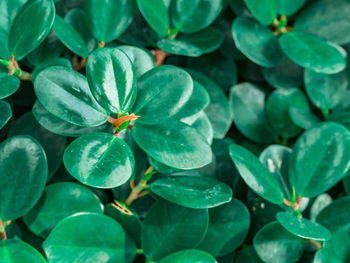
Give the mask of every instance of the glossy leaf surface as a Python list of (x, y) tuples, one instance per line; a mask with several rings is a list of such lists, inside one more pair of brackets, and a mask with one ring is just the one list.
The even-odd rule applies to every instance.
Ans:
[(28, 244), (19, 240), (13, 239), (9, 239), (0, 243), (0, 254), (1, 262), (6, 263), (44, 263), (48, 262), (45, 259), (38, 251)]
[(150, 185), (150, 190), (154, 193), (171, 202), (186, 207), (196, 209), (202, 209), (219, 206), (230, 201), (232, 197), (232, 190), (226, 185), (215, 179), (208, 177), (186, 176), (178, 176), (174, 177), (162, 178), (157, 180)]
[(122, 140), (112, 134), (98, 132), (100, 133), (91, 133), (81, 136), (68, 146), (64, 152), (63, 161), (66, 168), (71, 175), (79, 181), (87, 185), (100, 188), (112, 188), (123, 184), (131, 177), (135, 164), (134, 156), (129, 146)]
[(208, 253), (205, 252), (197, 249), (191, 249), (187, 250), (183, 250), (172, 254), (160, 260), (159, 263), (176, 263), (180, 262), (185, 263), (199, 263), (197, 262), (206, 263), (215, 263), (217, 262), (213, 256)]
[(259, 161), (259, 159), (250, 152), (244, 148), (236, 144), (232, 144), (229, 149), (231, 159), (232, 159), (243, 180), (247, 183), (248, 186), (258, 194), (267, 200), (275, 204), (282, 204), (283, 202), (284, 196), (282, 188), (277, 178), (271, 174), (267, 168)]
[(8, 74), (8, 70), (5, 67), (1, 66), (0, 71), (0, 99), (5, 98), (11, 95), (17, 91), (20, 86), (20, 81), (18, 77), (11, 75)]
[(304, 5), (307, 0), (296, 0), (292, 1), (286, 0), (277, 0), (277, 10), (279, 14), (289, 16), (294, 14)]
[(249, 10), (257, 20), (261, 23), (265, 25), (269, 25), (273, 23), (273, 22), (277, 16), (277, 14), (278, 0), (262, 0), (258, 1), (252, 0), (243, 0)]
[(12, 116), (12, 110), (10, 105), (7, 101), (3, 100), (0, 100), (0, 129), (2, 129), (11, 118)]
[(129, 111), (135, 101), (137, 89), (136, 84), (136, 77), (132, 63), (127, 55), (117, 48), (103, 48), (95, 51), (89, 56), (87, 64), (87, 77), (90, 89), (97, 102), (106, 110), (114, 113), (127, 112)]
[(46, 38), (50, 31), (54, 22), (55, 16), (55, 11), (54, 2), (51, 0), (29, 0), (20, 10), (16, 16), (11, 26), (8, 39), (8, 47), (11, 54), (15, 56), (16, 60), (20, 60), (27, 55), (37, 47), (39, 46), (42, 41)]
[(16, 219), (26, 214), (35, 204), (39, 199), (44, 189), (47, 178), (48, 170), (45, 153), (39, 143), (30, 136), (16, 136), (8, 139), (0, 144), (0, 154), (1, 158), (0, 163), (0, 198), (1, 202), (0, 211), (0, 217), (3, 221)]
[(66, 218), (59, 223), (53, 230), (43, 244), (44, 250), (49, 262), (55, 263), (71, 261), (73, 259), (79, 259), (79, 261), (88, 262), (105, 263), (113, 261), (117, 261), (123, 263), (130, 263), (135, 256), (136, 248), (135, 244), (125, 232), (121, 225), (111, 218), (107, 216), (93, 213), (81, 213)]
[(107, 120), (107, 113), (95, 100), (90, 91), (86, 78), (79, 73), (64, 67), (51, 67), (39, 73), (35, 80), (34, 86), (37, 97), (41, 104), (52, 114), (66, 121), (76, 125), (88, 127), (91, 126), (97, 126), (106, 122)]

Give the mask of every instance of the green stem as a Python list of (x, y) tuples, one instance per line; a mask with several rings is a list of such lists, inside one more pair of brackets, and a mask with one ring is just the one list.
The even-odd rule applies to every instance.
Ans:
[(287, 146), (288, 144), (288, 138), (283, 136), (281, 142), (282, 145)]
[(1, 59), (0, 60), (0, 64), (4, 65), (6, 67), (12, 66), (11, 65), (10, 61), (5, 60)]
[(3, 241), (7, 239), (7, 237), (5, 229), (5, 222), (3, 222), (0, 218), (0, 232), (1, 240)]
[(328, 117), (330, 113), (329, 110), (325, 109), (322, 109), (321, 111), (325, 119), (326, 118)]
[(145, 254), (144, 253), (143, 249), (139, 248), (141, 249), (137, 249), (136, 252), (136, 254), (141, 255)]
[(308, 240), (308, 242), (309, 242), (315, 246), (316, 250), (321, 249), (319, 248), (323, 248), (322, 247), (321, 243), (318, 242), (314, 240)]
[(135, 186), (129, 196), (125, 201), (124, 203), (129, 206), (131, 205), (133, 201), (140, 197), (140, 195), (145, 188), (147, 188), (147, 184), (148, 180), (150, 180), (152, 176), (155, 172), (153, 167), (151, 165), (146, 171), (139, 183)]
[(177, 28), (171, 29), (169, 27), (168, 34), (168, 39), (172, 40), (175, 39), (179, 32), (179, 28), (175, 27)]

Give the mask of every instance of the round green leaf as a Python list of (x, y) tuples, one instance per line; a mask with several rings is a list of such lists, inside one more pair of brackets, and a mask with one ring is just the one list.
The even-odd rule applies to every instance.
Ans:
[(292, 153), (291, 149), (287, 147), (279, 145), (270, 145), (260, 154), (259, 159), (262, 162), (272, 175), (274, 175), (279, 182), (283, 190), (285, 196), (287, 200), (291, 200), (292, 196), (292, 188), (289, 182), (289, 176), (288, 171), (290, 158)]
[(340, 103), (344, 96), (348, 86), (348, 71), (343, 71), (336, 74), (326, 74), (316, 73), (309, 70), (305, 70), (304, 77), (305, 89), (312, 103), (317, 107), (321, 109), (327, 110), (332, 109)]
[(127, 28), (131, 23), (136, 13), (137, 9), (137, 5), (136, 0), (116, 0), (112, 1), (108, 0), (84, 0), (84, 8), (86, 12), (87, 16), (87, 24), (95, 38), (99, 41), (110, 42), (114, 40), (120, 36)]
[(282, 35), (282, 36), (279, 40), (281, 48), (288, 57), (297, 64), (305, 68), (318, 73), (333, 74), (340, 72), (346, 67), (346, 61), (344, 56), (345, 52), (340, 46), (326, 41), (313, 35), (299, 31), (292, 31)]
[(135, 73), (137, 78), (139, 78), (145, 73), (155, 67), (154, 57), (151, 52), (150, 52), (146, 49), (144, 49), (139, 47), (123, 45), (122, 46), (118, 46), (117, 48), (124, 52), (128, 56), (132, 63), (134, 67)]
[(333, 202), (327, 206), (317, 215), (316, 220), (319, 223), (323, 225), (329, 229), (332, 233), (338, 232), (349, 229), (350, 225), (350, 215), (349, 211), (350, 207), (350, 196), (346, 196), (338, 199)]
[(316, 218), (321, 211), (327, 206), (333, 202), (332, 198), (329, 194), (325, 193), (322, 194), (318, 196), (317, 197), (312, 204), (310, 211), (310, 220), (314, 222), (315, 220), (316, 222)]
[(330, 121), (339, 123), (343, 125), (347, 128), (349, 129), (350, 125), (350, 110), (346, 109), (348, 110), (342, 111), (334, 111), (327, 117), (327, 121)]
[(262, 68), (262, 73), (265, 79), (269, 84), (275, 88), (281, 88), (286, 89), (291, 88), (295, 88), (299, 87), (303, 85), (303, 69), (292, 61), (285, 55), (282, 63), (272, 68)]
[(275, 36), (269, 28), (262, 25), (259, 22), (252, 18), (240, 16), (235, 19), (233, 23), (232, 30), (233, 37), (238, 49), (246, 56), (255, 63), (261, 66), (266, 67), (274, 67), (281, 63), (283, 59), (283, 54), (279, 46), (277, 37)]
[(44, 192), (37, 204), (23, 217), (24, 222), (33, 233), (43, 238), (47, 236), (52, 228), (60, 221), (66, 217), (76, 213), (85, 212), (103, 213), (103, 206), (97, 196), (89, 189), (79, 184), (70, 182), (60, 182), (58, 183), (51, 184), (46, 187)]
[(97, 126), (106, 122), (108, 117), (107, 113), (95, 100), (89, 88), (86, 78), (78, 72), (59, 66), (61, 67), (51, 67), (39, 73), (36, 78), (34, 84), (35, 91), (39, 101), (50, 113), (66, 121), (76, 125), (86, 127), (93, 126)]
[(298, 261), (301, 257), (303, 253), (304, 247), (304, 241), (300, 238), (293, 235), (287, 231), (277, 222), (273, 222), (264, 226), (255, 236), (253, 240), (253, 243), (255, 250), (260, 258), (267, 263), (293, 263)]
[(220, 139), (224, 138), (232, 123), (231, 116), (228, 115), (230, 108), (228, 100), (223, 90), (213, 81), (209, 78), (202, 74), (194, 70), (186, 69), (187, 73), (188, 71), (195, 82), (196, 81), (202, 85), (207, 91), (209, 93), (210, 103), (205, 109), (204, 111), (208, 117), (212, 125), (214, 134), (214, 138)]
[(54, 22), (55, 16), (55, 8), (53, 0), (29, 0), (20, 10), (16, 16), (11, 26), (9, 34), (8, 43), (8, 47), (11, 54), (15, 56), (16, 60), (20, 60), (27, 55), (37, 47), (39, 46), (42, 41), (46, 38), (50, 31)]
[(326, 191), (342, 179), (346, 174), (349, 169), (350, 150), (349, 137), (349, 132), (345, 127), (339, 124), (330, 122), (322, 122), (302, 134), (294, 145), (289, 167), (290, 183), (295, 189), (297, 194), (302, 196), (311, 198)]
[(158, 260), (174, 252), (185, 249), (195, 248), (203, 239), (208, 229), (209, 217), (207, 209), (192, 209), (179, 206), (161, 199), (155, 202), (148, 212), (144, 220), (141, 235), (141, 242), (144, 253), (150, 260)]
[(160, 260), (159, 263), (180, 263), (178, 262), (185, 263), (199, 263), (197, 262), (204, 263), (215, 263), (217, 262), (215, 258), (211, 255), (203, 251), (195, 249), (187, 249), (189, 250), (184, 250), (176, 252)]
[(309, 111), (310, 107), (307, 98), (302, 91), (296, 88), (284, 90), (285, 89), (279, 89), (272, 92), (268, 98), (266, 104), (266, 115), (269, 123), (276, 133), (286, 138), (290, 138), (300, 134), (301, 128), (295, 125), (289, 115), (289, 109), (293, 108), (297, 108), (302, 110)]
[(326, 241), (331, 238), (331, 234), (328, 229), (318, 223), (312, 222), (304, 218), (299, 218), (289, 213), (283, 212), (279, 212), (276, 216), (278, 221), (286, 230), (294, 235), (298, 236), (305, 239), (309, 239), (322, 241)]
[(0, 211), (0, 219), (4, 221), (16, 219), (26, 214), (36, 203), (39, 199), (44, 189), (47, 178), (48, 170), (45, 152), (36, 140), (29, 136), (15, 136), (6, 140), (0, 144), (0, 182), (0, 198), (1, 202)]
[(223, 42), (224, 38), (222, 32), (213, 27), (209, 27), (193, 34), (181, 34), (175, 39), (164, 39), (157, 41), (157, 46), (162, 50), (167, 52), (171, 54), (195, 57), (201, 56), (203, 54), (210, 53), (216, 50), (220, 47)]
[(330, 249), (323, 247), (316, 251), (313, 263), (342, 263), (343, 261), (337, 257), (337, 255)]
[(347, 230), (339, 232), (335, 233), (332, 233), (332, 239), (324, 243), (324, 248), (325, 248), (334, 254), (338, 259), (343, 260), (340, 262), (347, 262), (349, 259), (349, 252), (348, 254), (350, 247), (350, 237), (347, 231)]
[[(207, 115), (203, 110), (196, 115), (188, 118), (181, 119), (181, 122), (185, 123), (189, 125), (193, 128), (201, 135), (205, 138), (208, 144), (211, 145), (213, 140), (213, 128), (211, 123)], [(195, 119), (194, 121), (191, 119)]]
[(272, 175), (266, 167), (261, 163), (257, 157), (250, 152), (244, 148), (236, 144), (232, 144), (229, 149), (230, 156), (234, 163), (242, 178), (251, 189), (259, 195), (272, 203), (277, 204), (282, 204), (284, 199), (283, 189), (279, 181), (276, 176)]
[(102, 131), (106, 129), (107, 124), (95, 127), (84, 127), (72, 124), (61, 119), (52, 114), (45, 109), (37, 99), (32, 109), (32, 112), (35, 118), (41, 126), (53, 133), (55, 133), (64, 136), (68, 136), (77, 137), (84, 134), (96, 131)]
[[(349, 1), (345, 0), (339, 0), (335, 6), (334, 1), (330, 0), (321, 0), (313, 2), (304, 9), (302, 11), (297, 17), (294, 24), (295, 29), (307, 32), (338, 44), (346, 44), (350, 42), (350, 37), (348, 33), (350, 29), (349, 17), (350, 15), (350, 5)], [(293, 0), (288, 2), (294, 2)]]
[(0, 99), (6, 98), (14, 93), (19, 89), (20, 85), (20, 80), (18, 77), (11, 75), (8, 74), (8, 69), (2, 66), (0, 66)]
[(197, 116), (198, 113), (202, 111), (209, 105), (210, 101), (209, 93), (208, 92), (199, 82), (195, 81), (193, 81), (193, 90), (192, 94), (190, 98), (187, 102), (174, 117), (174, 118), (179, 119)]
[(245, 246), (240, 250), (238, 251), (235, 263), (263, 263), (259, 257), (257, 255), (253, 247), (254, 246)]
[(4, 241), (0, 242), (0, 258), (2, 263), (44, 263), (48, 262), (45, 259), (38, 251), (28, 244), (19, 240), (15, 239), (9, 239)]
[(196, 70), (209, 77), (222, 87), (225, 91), (230, 89), (232, 85), (236, 84), (238, 76), (237, 69), (236, 65), (232, 59), (227, 58), (223, 56), (219, 53), (214, 53), (202, 56), (198, 58), (189, 58), (187, 61), (187, 66)]
[(138, 8), (139, 6), (140, 11), (147, 22), (152, 28), (154, 30), (161, 36), (165, 36), (168, 34), (168, 30), (170, 26), (168, 7), (169, 7), (169, 1), (165, 0), (137, 0)]
[(101, 188), (111, 188), (119, 186), (125, 183), (132, 175), (135, 164), (134, 156), (129, 146), (122, 140), (112, 134), (97, 132), (84, 135), (80, 137), (70, 144), (66, 149), (63, 156), (63, 161), (66, 168), (71, 175), (79, 181), (86, 185)]
[(232, 190), (225, 184), (215, 179), (208, 177), (186, 176), (176, 176), (174, 177), (162, 178), (153, 182), (150, 186), (150, 190), (154, 193), (171, 202), (186, 207), (196, 209), (201, 209), (215, 207), (221, 205), (230, 201), (232, 197)]
[(294, 14), (304, 5), (307, 0), (292, 0), (294, 1), (286, 0), (277, 0), (277, 10), (279, 14), (283, 15), (290, 16)]
[(63, 44), (73, 52), (78, 55), (85, 58), (89, 56), (89, 51), (88, 47), (83, 38), (77, 30), (70, 24), (62, 18), (60, 16), (56, 15), (55, 20), (53, 27), (53, 29), (58, 38), (62, 41)]
[(216, 18), (219, 14), (223, 7), (223, 0), (197, 0), (193, 1), (179, 0), (172, 0), (171, 3), (170, 12), (173, 25), (183, 33), (194, 33), (199, 31), (205, 28), (211, 24)]
[(12, 117), (12, 110), (10, 105), (7, 101), (3, 100), (0, 100), (0, 129), (2, 129)]
[(65, 58), (57, 57), (59, 58), (54, 58), (45, 60), (44, 62), (37, 65), (32, 72), (32, 76), (31, 81), (34, 82), (36, 77), (39, 73), (47, 68), (54, 66), (62, 66), (71, 69), (72, 67), (71, 61)]
[(265, 92), (258, 86), (251, 83), (245, 82), (237, 85), (231, 88), (230, 93), (231, 114), (233, 115), (233, 119), (237, 129), (247, 137), (255, 142), (264, 144), (273, 142), (276, 136), (274, 132), (270, 126), (266, 118), (265, 113)]
[(308, 111), (297, 108), (293, 108), (293, 107), (289, 109), (289, 115), (291, 119), (295, 125), (304, 129), (308, 129), (320, 122), (320, 119), (312, 113)]
[(117, 48), (105, 48), (94, 51), (89, 57), (87, 63), (86, 71), (90, 89), (97, 102), (105, 109), (114, 113), (127, 112), (129, 111), (135, 101), (137, 89), (136, 84), (136, 78), (133, 65), (128, 56), (122, 51)]
[(41, 126), (36, 120), (31, 112), (28, 112), (17, 119), (15, 123), (11, 127), (8, 136), (10, 137), (18, 135), (29, 135), (36, 139), (41, 145), (45, 151), (48, 163), (49, 177), (53, 175), (58, 169), (61, 164), (62, 160), (62, 156), (66, 145), (66, 138), (62, 136), (54, 134), (50, 132)]
[(198, 248), (208, 252), (215, 257), (220, 257), (228, 254), (232, 252), (242, 244), (248, 233), (250, 225), (250, 215), (248, 210), (244, 204), (237, 199), (232, 199), (232, 201), (218, 207), (209, 209), (209, 227), (206, 236)]
[(134, 242), (125, 232), (121, 225), (111, 218), (107, 216), (93, 213), (80, 213), (64, 219), (57, 224), (43, 244), (44, 251), (50, 263), (57, 263), (74, 261), (102, 263), (112, 262), (131, 263), (135, 257), (136, 251), (136, 246)]
[(190, 98), (193, 91), (193, 82), (190, 75), (184, 70), (174, 66), (164, 65), (155, 68), (149, 71), (140, 78), (138, 82), (137, 93), (137, 97), (132, 110), (135, 114), (141, 116), (137, 121), (138, 123), (151, 124), (155, 124), (162, 123), (173, 116), (180, 111)]
[(196, 130), (185, 124), (177, 121), (169, 121), (171, 122), (166, 122), (156, 125), (143, 125), (136, 122), (132, 134), (135, 141), (141, 149), (142, 149), (153, 158), (162, 163), (171, 167), (182, 169), (193, 169), (202, 167), (212, 161), (212, 153), (210, 147), (202, 136), (200, 136)]
[(277, 16), (278, 0), (258, 0), (260, 1), (252, 0), (243, 0), (249, 10), (257, 20), (261, 23), (265, 25), (269, 25), (272, 24)]

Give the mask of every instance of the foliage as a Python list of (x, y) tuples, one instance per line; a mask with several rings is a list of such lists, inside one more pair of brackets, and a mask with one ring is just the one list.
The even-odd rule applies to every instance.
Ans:
[(296, 263), (342, 263), (350, 262), (350, 87), (349, 55), (350, 47), (350, 0), (47, 0), (1, 0), (0, 8), (0, 263), (72, 262), (169, 263)]

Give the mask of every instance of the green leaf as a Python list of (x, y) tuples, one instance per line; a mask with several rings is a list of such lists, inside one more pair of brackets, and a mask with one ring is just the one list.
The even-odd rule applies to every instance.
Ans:
[(256, 156), (244, 148), (236, 144), (232, 144), (229, 149), (230, 156), (234, 163), (242, 178), (251, 189), (259, 195), (272, 203), (277, 204), (282, 204), (284, 199), (283, 189), (278, 179), (273, 175), (269, 171), (259, 160)]
[(252, 18), (240, 16), (235, 19), (233, 23), (232, 30), (233, 37), (238, 49), (246, 56), (255, 63), (261, 66), (266, 67), (274, 67), (281, 63), (283, 59), (283, 54), (279, 46), (277, 37), (274, 35), (270, 29), (262, 25), (258, 22)]
[(20, 60), (34, 50), (46, 38), (50, 31), (54, 22), (55, 16), (55, 8), (54, 4), (52, 0), (29, 0), (20, 10), (16, 16), (11, 26), (9, 34), (8, 43), (8, 47), (11, 54), (15, 56), (16, 60)]
[(164, 65), (155, 68), (149, 71), (140, 78), (138, 82), (137, 93), (137, 97), (132, 110), (135, 114), (141, 116), (137, 121), (138, 123), (149, 124), (155, 124), (162, 123), (177, 114), (190, 98), (193, 91), (193, 82), (190, 75), (184, 70), (174, 66), (168, 65)]
[(44, 62), (37, 65), (32, 72), (32, 76), (31, 81), (34, 82), (36, 77), (39, 73), (47, 68), (54, 66), (61, 66), (71, 69), (72, 67), (71, 61), (65, 58), (57, 57), (59, 58), (54, 58), (45, 60)]
[(230, 91), (230, 96), (231, 114), (233, 115), (233, 119), (237, 129), (247, 137), (255, 142), (264, 144), (273, 142), (276, 136), (273, 130), (270, 126), (267, 120), (265, 113), (265, 99), (266, 93), (258, 86), (254, 84), (247, 82), (243, 82), (232, 87)]
[(317, 107), (321, 109), (327, 110), (332, 109), (340, 103), (344, 96), (347, 89), (348, 83), (348, 72), (345, 70), (339, 73), (335, 74), (326, 74), (316, 73), (309, 70), (305, 70), (304, 77), (305, 89), (312, 103)]
[(276, 216), (279, 223), (289, 232), (297, 236), (305, 239), (309, 239), (322, 241), (326, 241), (331, 238), (331, 234), (328, 229), (318, 223), (312, 222), (304, 218), (299, 218), (289, 213), (283, 212), (279, 212)]
[(241, 245), (247, 236), (250, 225), (250, 215), (248, 209), (242, 202), (237, 199), (232, 199), (232, 201), (215, 208), (209, 209), (209, 227), (206, 236), (198, 248), (208, 252), (215, 257), (220, 257), (228, 254), (232, 252)]
[(169, 5), (166, 0), (137, 0), (138, 8), (139, 6), (140, 11), (147, 22), (152, 28), (154, 30), (161, 36), (167, 36), (168, 32), (168, 30), (170, 27), (170, 21), (168, 9)]
[(230, 127), (232, 123), (231, 117), (228, 113), (230, 110), (229, 102), (223, 90), (213, 81), (209, 78), (202, 74), (194, 70), (186, 69), (186, 71), (190, 73), (191, 77), (205, 88), (209, 94), (210, 104), (206, 107), (204, 111), (207, 115), (212, 125), (214, 133), (214, 138), (220, 139), (224, 138)]
[(232, 85), (236, 84), (238, 76), (237, 69), (236, 65), (233, 60), (230, 59), (223, 56), (219, 53), (213, 53), (211, 54), (202, 56), (198, 58), (189, 58), (187, 61), (187, 65), (188, 67), (198, 71), (214, 80), (218, 84), (225, 90), (229, 90)]
[(292, 152), (290, 148), (284, 146), (278, 145), (270, 145), (260, 154), (259, 158), (260, 162), (262, 162), (272, 175), (274, 175), (279, 182), (285, 196), (287, 200), (291, 200), (293, 192), (289, 182), (289, 176), (288, 172), (289, 168), (289, 163)]
[(23, 218), (24, 222), (33, 233), (43, 238), (46, 238), (52, 228), (60, 221), (66, 217), (76, 213), (85, 212), (103, 213), (103, 206), (99, 198), (89, 189), (77, 183), (65, 182), (60, 182), (58, 183), (51, 184), (46, 187), (44, 192), (37, 204)]
[(208, 92), (199, 82), (195, 81), (193, 81), (193, 91), (191, 96), (187, 102), (174, 117), (174, 118), (179, 119), (197, 116), (198, 113), (202, 111), (209, 105), (210, 101), (209, 93)]
[[(181, 123), (182, 122), (189, 125), (193, 128), (201, 135), (205, 138), (208, 144), (211, 145), (213, 140), (213, 128), (211, 123), (207, 115), (203, 110), (196, 115), (192, 117), (181, 119)], [(195, 119), (194, 121), (191, 119)]]
[(347, 262), (349, 259), (349, 252), (348, 254), (350, 247), (350, 237), (346, 229), (345, 231), (334, 233), (332, 235), (332, 239), (324, 243), (324, 247), (335, 255), (338, 259), (343, 260), (340, 262)]
[(99, 41), (110, 42), (114, 40), (120, 36), (127, 28), (131, 23), (137, 11), (137, 7), (136, 0), (116, 0), (112, 1), (106, 0), (85, 0), (84, 3), (84, 8), (86, 12), (87, 16), (87, 24), (95, 38)]
[[(141, 237), (141, 242), (144, 253), (150, 260), (158, 260), (174, 252), (181, 250), (195, 248), (203, 239), (208, 229), (209, 217), (207, 209), (192, 209), (179, 206), (160, 199), (154, 203), (148, 212), (144, 220), (144, 224), (142, 228)], [(160, 215), (167, 215), (165, 216), (158, 216)]]
[(208, 177), (186, 176), (174, 176), (176, 177), (161, 178), (150, 184), (150, 190), (154, 193), (171, 202), (181, 206), (196, 209), (202, 209), (214, 207), (221, 205), (230, 201), (232, 197), (232, 190), (225, 184), (215, 179)]
[(346, 109), (348, 110), (342, 111), (334, 111), (327, 117), (327, 121), (330, 121), (339, 123), (343, 125), (347, 128), (349, 129), (350, 125), (350, 110)]
[(176, 252), (167, 256), (159, 261), (159, 263), (180, 263), (178, 262), (185, 263), (199, 263), (197, 262), (206, 263), (215, 263), (217, 262), (215, 258), (211, 255), (203, 251), (195, 249), (187, 249), (189, 250), (184, 250)]
[(8, 74), (8, 69), (3, 67), (4, 66), (0, 66), (0, 99), (6, 98), (14, 93), (19, 89), (20, 85), (20, 80), (18, 77), (11, 75)]
[(35, 92), (41, 104), (52, 114), (66, 121), (76, 125), (86, 127), (93, 126), (97, 126), (106, 122), (108, 117), (107, 113), (95, 100), (89, 88), (87, 80), (82, 74), (67, 68), (60, 66), (56, 67), (51, 67), (39, 73), (36, 78), (34, 84)]
[[(325, 193), (324, 193), (320, 195), (316, 197), (316, 198), (313, 202), (310, 211), (310, 220), (314, 222), (316, 221), (316, 218), (319, 213), (327, 206), (333, 202), (332, 198), (329, 194)], [(333, 240), (333, 237), (332, 238)]]
[(36, 140), (29, 136), (16, 136), (8, 139), (0, 144), (0, 154), (1, 158), (0, 163), (0, 198), (1, 202), (0, 211), (0, 218), (4, 221), (16, 219), (26, 214), (36, 203), (39, 199), (44, 189), (47, 178), (48, 171), (45, 153), (40, 145)]
[(77, 137), (84, 134), (96, 131), (101, 131), (106, 130), (106, 127), (110, 125), (107, 123), (103, 125), (95, 127), (84, 127), (72, 124), (61, 119), (52, 114), (45, 109), (37, 99), (32, 109), (32, 112), (35, 118), (39, 123), (43, 127), (51, 132), (64, 136), (68, 136)]
[(184, 0), (171, 0), (170, 12), (173, 25), (183, 33), (194, 33), (199, 31), (207, 27), (216, 19), (223, 7), (223, 0), (198, 0), (189, 2)]
[(249, 10), (257, 20), (261, 23), (265, 25), (269, 25), (273, 23), (277, 16), (278, 0), (261, 0), (257, 1), (253, 0), (243, 0)]
[(62, 18), (60, 16), (56, 15), (55, 20), (53, 27), (53, 29), (58, 38), (59, 38), (66, 47), (79, 56), (87, 58), (89, 55), (89, 51), (88, 47), (83, 38), (77, 30), (70, 24)]
[(28, 244), (19, 240), (15, 239), (10, 239), (0, 242), (0, 254), (1, 262), (6, 263), (44, 263), (48, 262), (45, 259), (38, 251)]
[(297, 108), (293, 108), (293, 107), (289, 109), (289, 115), (291, 119), (295, 125), (304, 129), (308, 129), (312, 127), (321, 121), (319, 118), (309, 111), (304, 110)]
[(345, 127), (339, 124), (330, 122), (323, 122), (304, 132), (298, 139), (294, 146), (289, 168), (290, 182), (295, 189), (297, 194), (306, 197), (312, 198), (326, 191), (342, 179), (346, 174), (349, 169), (348, 161), (350, 158), (349, 132)]
[(264, 262), (273, 263), (286, 263), (297, 262), (302, 256), (304, 248), (304, 242), (302, 239), (295, 236), (291, 234), (287, 231), (277, 222), (273, 222), (266, 225), (258, 231), (253, 240), (253, 243), (255, 250), (259, 256)]
[(129, 146), (122, 140), (112, 134), (97, 132), (84, 135), (78, 138), (67, 147), (64, 153), (63, 160), (65, 166), (69, 173), (80, 182), (89, 186), (100, 188), (111, 188), (119, 186), (123, 184), (131, 177), (135, 164), (134, 156)]
[(9, 59), (10, 57), (10, 53), (8, 49), (8, 36), (10, 31), (11, 25), (21, 7), (25, 4), (27, 0), (4, 0), (6, 1), (1, 1), (0, 6), (0, 18), (1, 16), (0, 25), (0, 57), (5, 59)]
[(82, 262), (110, 262), (131, 263), (135, 257), (136, 251), (136, 246), (134, 242), (125, 232), (121, 225), (111, 218), (107, 216), (93, 213), (81, 213), (65, 218), (57, 224), (43, 244), (44, 251), (50, 263), (68, 262), (73, 260), (78, 260)]
[(132, 106), (136, 98), (137, 87), (136, 86), (136, 78), (133, 65), (128, 56), (122, 51), (116, 48), (103, 48), (95, 51), (90, 55), (87, 62), (86, 71), (90, 89), (97, 102), (105, 109), (114, 113), (128, 112)]
[(337, 255), (330, 249), (323, 247), (316, 251), (313, 263), (342, 263), (343, 261), (337, 257)]
[(263, 263), (259, 257), (257, 255), (253, 247), (254, 246), (245, 246), (240, 250), (238, 251), (235, 263)]
[(122, 46), (118, 46), (117, 48), (124, 52), (128, 56), (132, 63), (134, 67), (135, 73), (137, 78), (139, 78), (145, 73), (155, 67), (154, 57), (150, 51), (146, 49), (139, 47), (123, 45)]
[(284, 53), (293, 61), (300, 66), (318, 73), (333, 74), (340, 72), (346, 67), (345, 52), (340, 46), (326, 41), (313, 35), (299, 31), (292, 31), (285, 34), (279, 39), (280, 45)]
[(49, 177), (52, 177), (58, 169), (62, 162), (62, 157), (67, 141), (65, 137), (52, 133), (47, 130), (40, 125), (36, 120), (31, 112), (29, 112), (19, 117), (11, 127), (9, 131), (8, 137), (19, 135), (29, 135), (36, 139), (41, 145), (45, 151), (47, 159), (48, 165)]
[(338, 44), (346, 44), (350, 42), (350, 36), (347, 34), (350, 29), (349, 19), (350, 11), (350, 3), (346, 0), (341, 0), (337, 1), (337, 5), (334, 5), (334, 1), (330, 0), (319, 0), (321, 1), (316, 1), (307, 6), (296, 18), (294, 25), (295, 29), (307, 32)]
[(224, 38), (222, 32), (213, 27), (209, 27), (193, 34), (181, 34), (175, 39), (164, 39), (157, 41), (157, 46), (162, 50), (167, 52), (171, 54), (187, 56), (193, 57), (197, 57), (207, 53), (211, 53), (219, 48), (223, 42)]
[(3, 128), (12, 117), (12, 110), (10, 105), (7, 101), (3, 100), (0, 100), (0, 131)]
[(284, 89), (295, 88), (299, 87), (303, 85), (303, 69), (292, 61), (285, 55), (282, 63), (272, 68), (261, 68), (263, 76), (268, 83), (275, 88), (280, 89), (278, 88)]
[(276, 133), (286, 138), (290, 138), (294, 137), (300, 133), (301, 128), (295, 125), (289, 115), (289, 109), (294, 108), (300, 109), (305, 111), (309, 111), (310, 109), (309, 103), (304, 93), (300, 90), (296, 88), (284, 90), (285, 89), (279, 89), (272, 92), (269, 96), (266, 103), (266, 115), (269, 123)]
[(300, 10), (303, 6), (307, 0), (292, 0), (294, 1), (286, 0), (277, 0), (277, 12), (282, 15), (290, 16), (294, 14)]
[(153, 158), (162, 163), (171, 167), (182, 169), (193, 169), (202, 167), (212, 161), (212, 153), (210, 147), (202, 136), (197, 133), (195, 129), (183, 123), (176, 121), (169, 121), (171, 122), (166, 122), (156, 125), (143, 125), (136, 122), (132, 134), (135, 141), (141, 149), (142, 149)]
[(350, 215), (349, 211), (350, 205), (350, 196), (345, 196), (347, 197), (342, 197), (334, 201), (323, 209), (316, 217), (316, 221), (326, 227), (333, 233), (347, 230), (350, 226)]

